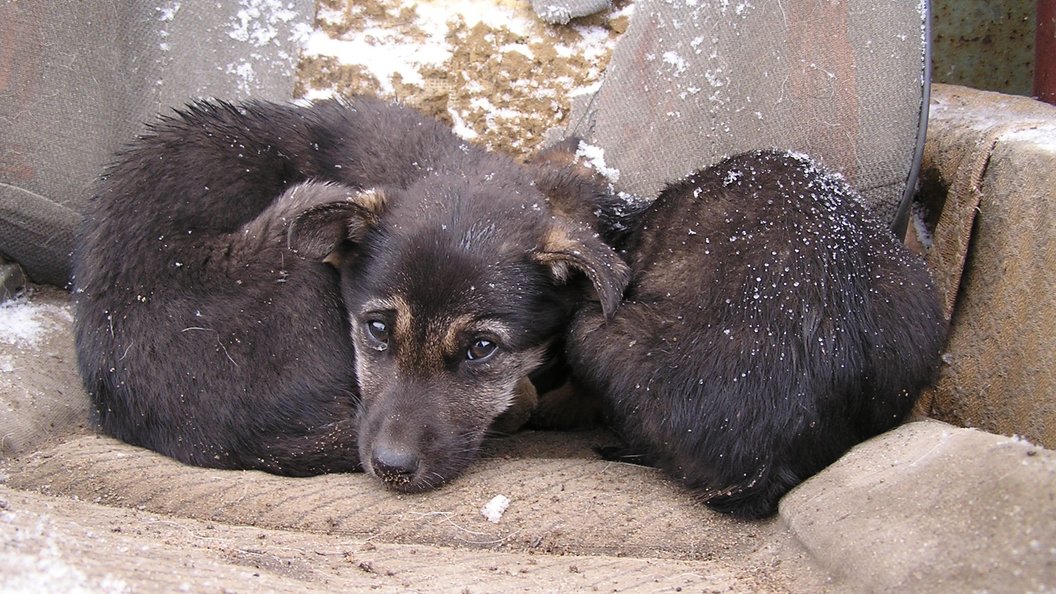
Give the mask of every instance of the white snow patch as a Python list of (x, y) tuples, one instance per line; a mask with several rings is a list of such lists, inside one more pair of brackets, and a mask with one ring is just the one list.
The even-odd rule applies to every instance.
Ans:
[(618, 169), (609, 167), (606, 165), (604, 157), (604, 150), (600, 147), (581, 142), (576, 152), (576, 156), (585, 160), (588, 165), (589, 165), (612, 183), (617, 183), (619, 179), (620, 173)]
[(343, 65), (361, 65), (378, 81), (385, 93), (394, 93), (393, 78), (398, 73), (405, 84), (424, 85), (424, 80), (419, 70), (425, 66), (440, 66), (451, 57), (451, 50), (443, 36), (432, 36), (419, 43), (408, 43), (402, 34), (382, 28), (368, 28), (341, 39), (330, 38), (323, 30), (316, 30), (309, 36), (304, 48), (305, 54), (311, 56), (326, 56), (335, 58)]
[(496, 523), (500, 521), (502, 516), (510, 504), (510, 499), (504, 495), (500, 494), (494, 497), (480, 509), (482, 514), (489, 522)]
[(584, 95), (592, 95), (598, 92), (601, 86), (601, 81), (597, 81), (591, 84), (575, 88), (566, 93), (568, 97), (576, 97)]
[(528, 19), (504, 6), (498, 5), (493, 1), (471, 0), (426, 0), (415, 3), (414, 7), (419, 17), (419, 25), (425, 27), (426, 23), (439, 24), (440, 34), (447, 34), (447, 22), (459, 16), (470, 29), (479, 22), (492, 28), (497, 29), (504, 27), (516, 35), (527, 37), (532, 30), (532, 24)]
[[(394, 94), (393, 80), (397, 73), (405, 84), (424, 85), (421, 68), (432, 66), (442, 66), (453, 54), (447, 39), (452, 23), (461, 20), (469, 28), (481, 23), (492, 28), (505, 28), (515, 34), (527, 38), (532, 29), (532, 22), (508, 8), (479, 0), (427, 1), (412, 4), (415, 15), (414, 20), (405, 24), (424, 34), (424, 39), (390, 27), (369, 25), (359, 30), (350, 31), (338, 38), (332, 38), (323, 30), (317, 29), (307, 36), (304, 46), (304, 55), (331, 57), (344, 65), (358, 65), (365, 68), (379, 83), (384, 94)], [(517, 51), (529, 58), (534, 58), (533, 54), (526, 44), (507, 44), (501, 51)], [(324, 19), (334, 22), (340, 21), (341, 15), (337, 13), (325, 13)]]
[(68, 307), (62, 307), (50, 304), (35, 304), (25, 297), (20, 297), (0, 304), (0, 343), (23, 348), (35, 348), (46, 333), (58, 329), (58, 323), (54, 320), (59, 319), (71, 322), (73, 317)]
[(494, 117), (511, 119), (519, 116), (521, 112), (508, 108), (504, 108), (496, 106), (486, 97), (473, 97), (470, 102), (471, 107), (485, 112), (486, 119), (490, 126), (494, 121)]
[(519, 53), (529, 59), (534, 59), (534, 54), (528, 45), (523, 43), (511, 43), (503, 45), (498, 50), (503, 53), (510, 52), (514, 52)]
[(603, 27), (594, 25), (596, 26), (575, 26), (574, 29), (578, 32), (582, 39), (574, 44), (586, 61), (593, 61), (611, 52), (615, 45), (615, 39), (611, 36), (609, 31)]
[(274, 41), (278, 36), (280, 24), (287, 23), (297, 18), (297, 12), (290, 7), (284, 6), (282, 0), (240, 0), (241, 9), (236, 13), (237, 22), (232, 23), (228, 30), (228, 35), (233, 39), (243, 42), (247, 42), (257, 47), (262, 47)]
[(449, 107), (448, 112), (452, 119), (453, 123), (452, 127), (455, 134), (465, 140), (473, 140), (480, 135), (468, 125), (457, 110), (450, 108)]
[(666, 51), (662, 56), (663, 61), (667, 64), (672, 67), (674, 76), (678, 76), (687, 70), (687, 61), (674, 51)]

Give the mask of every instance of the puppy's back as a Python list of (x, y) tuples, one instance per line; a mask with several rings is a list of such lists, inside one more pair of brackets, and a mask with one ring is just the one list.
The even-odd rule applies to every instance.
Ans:
[(768, 150), (736, 156), (668, 187), (645, 214), (630, 251), (635, 277), (615, 320), (604, 326), (595, 312), (584, 312), (571, 334), (572, 361), (584, 386), (603, 395), (630, 447), (698, 491), (711, 506), (752, 518), (774, 513), (780, 495), (837, 458), (853, 444), (896, 425), (908, 413), (920, 389), (934, 378), (944, 325), (928, 273), (868, 212), (843, 180), (827, 174), (803, 157)]
[(357, 468), (354, 421), (357, 400), (353, 354), (335, 272), (323, 263), (301, 259), (286, 247), (286, 223), (311, 205), (341, 200), (352, 190), (380, 183), (406, 184), (459, 146), (460, 141), (434, 121), (407, 109), (364, 98), (301, 107), (268, 103), (199, 103), (160, 121), (118, 155), (101, 180), (80, 231), (75, 259), (76, 336), (80, 371), (106, 433), (198, 465), (263, 469), (291, 475)]

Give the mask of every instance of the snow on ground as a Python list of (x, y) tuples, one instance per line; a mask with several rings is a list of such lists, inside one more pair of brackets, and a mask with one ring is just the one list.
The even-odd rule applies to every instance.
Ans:
[(54, 319), (59, 318), (72, 321), (72, 313), (70, 308), (49, 304), (34, 303), (29, 297), (23, 296), (0, 303), (0, 343), (23, 348), (32, 348), (37, 346), (45, 333), (58, 328)]
[[(0, 303), (0, 345), (8, 345), (20, 349), (33, 349), (38, 347), (47, 333), (60, 329), (59, 320), (72, 322), (72, 307), (34, 302), (30, 296), (23, 296)], [(0, 354), (0, 374), (11, 373), (16, 369), (10, 356)]]
[(609, 11), (562, 26), (545, 25), (532, 11), (528, 2), (497, 0), (368, 0), (364, 1), (322, 0), (314, 27), (305, 44), (298, 93), (304, 99), (319, 99), (341, 94), (370, 93), (400, 100), (448, 121), (460, 135), (491, 148), (526, 156), (538, 148), (547, 129), (565, 124), (573, 98), (596, 90), (616, 40), (633, 15), (633, 4), (625, 0)]

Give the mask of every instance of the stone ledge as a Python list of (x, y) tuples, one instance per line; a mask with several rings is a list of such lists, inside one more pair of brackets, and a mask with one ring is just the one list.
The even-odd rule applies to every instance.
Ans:
[(1020, 440), (928, 420), (910, 423), (857, 446), (838, 461), (791, 492), (781, 501), (781, 520), (821, 566), (832, 574), (834, 581), (858, 590), (883, 592), (1046, 591), (1056, 583), (1056, 453)]

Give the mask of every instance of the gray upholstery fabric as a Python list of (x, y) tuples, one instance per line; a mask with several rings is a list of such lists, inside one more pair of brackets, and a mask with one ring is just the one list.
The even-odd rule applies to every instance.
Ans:
[(611, 7), (611, 0), (532, 0), (531, 4), (533, 9), (542, 20), (551, 24), (567, 24), (571, 19), (590, 15)]
[(617, 189), (652, 197), (663, 185), (731, 154), (755, 148), (776, 147), (805, 151), (844, 175), (858, 187), (866, 200), (888, 222), (893, 221), (912, 171), (919, 136), (925, 123), (926, 3), (879, 3), (862, 0), (760, 0), (753, 2), (670, 2), (662, 0), (639, 0), (627, 32), (619, 41), (600, 89), (590, 102), (575, 110), (567, 133), (582, 136), (604, 149), (605, 166), (618, 170)]
[(307, 33), (315, 7), (311, 0), (272, 2), (254, 0), (220, 3), (154, 1), (72, 3), (61, 0), (30, 0), (0, 4), (0, 253), (19, 262), (34, 281), (63, 285), (68, 281), (73, 235), (92, 183), (114, 150), (133, 137), (153, 115), (198, 97), (289, 99), (292, 93), (297, 55), (297, 36)]

